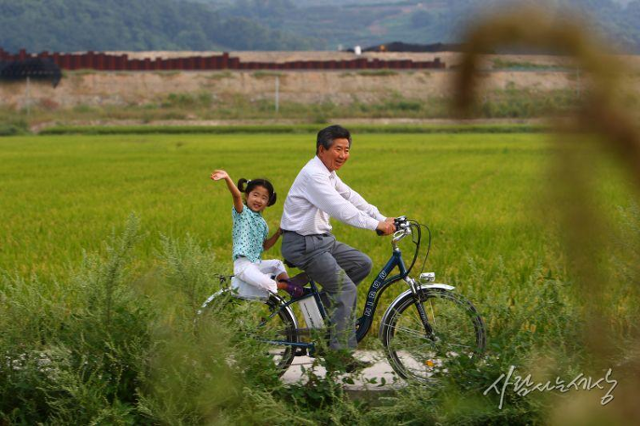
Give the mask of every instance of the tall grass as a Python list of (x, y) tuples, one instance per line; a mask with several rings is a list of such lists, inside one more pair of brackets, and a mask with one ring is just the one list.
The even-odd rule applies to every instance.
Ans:
[[(216, 261), (192, 239), (176, 240), (162, 239), (158, 254), (160, 270), (134, 272), (131, 249), (139, 238), (137, 218), (132, 217), (121, 234), (114, 235), (99, 254), (92, 254), (62, 282), (55, 280), (23, 279), (5, 274), (0, 287), (3, 333), (0, 346), (3, 362), (0, 367), (0, 420), (7, 423), (108, 424), (162, 423), (169, 424), (234, 423), (237, 418), (255, 424), (263, 414), (246, 409), (254, 395), (267, 397), (265, 386), (249, 391), (263, 381), (277, 382), (276, 369), (252, 355), (256, 352), (247, 346), (243, 352), (227, 344), (231, 330), (217, 328), (216, 317), (201, 326), (197, 334), (193, 328), (195, 312), (193, 300), (202, 301), (213, 289)], [(237, 364), (228, 364), (229, 357), (233, 357)], [(262, 375), (248, 374), (257, 371), (258, 364)]]
[(3, 331), (0, 351), (5, 361), (2, 366), (2, 415), (5, 421), (20, 423), (50, 422), (73, 423), (109, 422), (113, 420), (126, 421), (130, 416), (135, 398), (135, 390), (141, 383), (136, 370), (142, 368), (140, 355), (147, 350), (149, 339), (147, 323), (153, 317), (148, 300), (136, 297), (128, 282), (131, 278), (126, 267), (137, 229), (137, 221), (131, 220), (123, 236), (112, 238), (105, 248), (106, 256), (86, 255), (81, 267), (71, 272), (63, 282), (52, 277), (42, 280), (34, 276), (28, 279), (4, 275), (1, 286)]
[[(494, 267), (491, 294), (477, 290), (468, 293), (484, 311), (491, 343), (486, 357), (474, 358), (458, 357), (447, 364), (448, 370), (437, 373), (431, 386), (410, 383), (378, 401), (349, 399), (341, 384), (349, 379), (332, 372), (323, 378), (308, 369), (306, 383), (286, 385), (279, 381), (274, 365), (260, 355), (265, 349), (232, 326), (239, 318), (225, 319), (215, 315), (198, 318), (197, 327), (193, 328), (198, 302), (219, 288), (215, 277), (222, 267), (203, 244), (190, 237), (182, 239), (154, 238), (158, 267), (151, 270), (137, 267), (131, 249), (140, 240), (139, 223), (132, 216), (122, 232), (114, 235), (98, 254), (92, 254), (62, 282), (51, 278), (27, 280), (5, 274), (0, 284), (0, 308), (3, 331), (0, 347), (4, 362), (0, 367), (0, 419), (6, 423), (115, 424), (240, 424), (421, 424), (428, 423), (483, 424), (544, 423), (551, 408), (561, 403), (551, 394), (533, 394), (524, 398), (508, 392), (501, 408), (498, 394), (483, 395), (486, 388), (512, 365), (533, 373), (537, 382), (559, 377), (569, 379), (579, 372), (587, 354), (581, 344), (582, 322), (566, 283), (549, 275), (540, 265), (527, 277), (522, 289), (514, 294), (513, 283), (523, 278), (498, 260), (489, 262)], [(485, 269), (466, 259), (480, 280), (488, 279)], [(324, 366), (330, 361), (319, 358), (317, 362)]]

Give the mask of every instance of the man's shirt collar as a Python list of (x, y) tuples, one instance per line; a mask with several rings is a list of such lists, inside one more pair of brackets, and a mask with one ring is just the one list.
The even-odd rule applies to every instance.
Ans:
[(329, 171), (329, 170), (324, 164), (320, 158), (316, 155), (313, 159), (315, 166), (324, 172), (330, 177), (335, 177), (337, 172), (333, 171)]

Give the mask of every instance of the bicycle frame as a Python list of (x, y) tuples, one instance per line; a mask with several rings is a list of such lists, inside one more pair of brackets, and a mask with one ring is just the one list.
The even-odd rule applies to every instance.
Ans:
[[(371, 284), (368, 290), (367, 297), (362, 316), (357, 319), (356, 324), (356, 337), (358, 342), (362, 341), (369, 331), (373, 322), (373, 317), (376, 311), (381, 294), (391, 285), (396, 282), (407, 277), (408, 273), (400, 249), (395, 247), (389, 260), (379, 273), (375, 280)], [(323, 292), (319, 291), (314, 281), (310, 281), (312, 292), (302, 297), (293, 299), (281, 304), (281, 309), (286, 308), (299, 301), (309, 297), (315, 297), (323, 319), (327, 320), (327, 314), (320, 296)], [(298, 343), (289, 345), (300, 347), (312, 347), (313, 344)], [(389, 276), (397, 266), (400, 272), (397, 275)]]
[[(395, 247), (391, 257), (387, 263), (379, 273), (377, 277), (373, 282), (370, 287), (367, 294), (367, 300), (364, 307), (362, 316), (356, 320), (356, 338), (358, 342), (362, 341), (369, 331), (373, 322), (373, 317), (375, 313), (380, 296), (389, 286), (399, 280), (407, 278), (408, 273), (400, 249)], [(399, 274), (389, 277), (389, 275), (397, 266), (399, 270)]]

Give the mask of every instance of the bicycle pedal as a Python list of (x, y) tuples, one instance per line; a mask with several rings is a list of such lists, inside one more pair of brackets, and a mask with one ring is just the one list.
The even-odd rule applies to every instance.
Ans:
[(319, 357), (324, 358), (326, 355), (326, 351), (323, 349), (317, 348), (313, 348), (309, 350), (308, 356), (312, 358), (317, 358)]
[(295, 333), (297, 337), (304, 337), (306, 338), (311, 337), (310, 329), (301, 329), (299, 328), (295, 330)]

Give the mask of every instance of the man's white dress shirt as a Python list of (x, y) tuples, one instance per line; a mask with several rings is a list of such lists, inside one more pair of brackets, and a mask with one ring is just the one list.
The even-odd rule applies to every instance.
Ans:
[(332, 227), (329, 222), (330, 216), (352, 226), (371, 230), (375, 230), (380, 222), (387, 218), (380, 214), (376, 207), (366, 202), (359, 194), (343, 183), (334, 171), (330, 172), (316, 155), (301, 170), (288, 193), (285, 203), (281, 223), (281, 229), (289, 231), (293, 231), (301, 235), (323, 234), (331, 232)]

